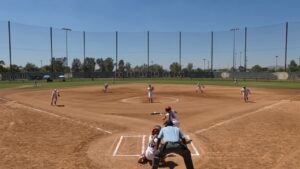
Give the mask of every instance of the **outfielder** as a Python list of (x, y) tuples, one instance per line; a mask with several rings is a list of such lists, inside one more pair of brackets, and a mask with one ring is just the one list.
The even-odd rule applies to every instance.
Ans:
[(55, 88), (52, 92), (51, 97), (51, 105), (54, 105), (52, 104), (56, 105), (58, 100), (58, 97), (60, 97), (60, 94), (58, 90), (56, 89)]
[(149, 103), (153, 103), (153, 94), (154, 88), (150, 83), (147, 88), (147, 94)]
[(244, 86), (243, 88), (242, 86), (241, 93), (243, 96), (244, 101), (247, 102), (248, 100), (248, 95), (251, 94), (250, 89), (249, 89)]

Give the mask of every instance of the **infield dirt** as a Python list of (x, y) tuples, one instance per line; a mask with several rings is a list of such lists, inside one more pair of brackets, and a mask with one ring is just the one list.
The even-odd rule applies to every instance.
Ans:
[[(68, 88), (60, 89), (61, 96), (58, 102), (59, 106), (50, 106), (50, 99), (51, 90), (43, 89), (8, 89), (0, 91), (0, 168), (6, 169), (11, 168), (48, 168), (52, 169), (63, 168), (81, 168), (126, 169), (151, 168), (149, 164), (142, 165), (137, 163), (137, 156), (112, 156), (117, 146), (120, 135), (149, 135), (153, 125), (162, 124), (161, 116), (150, 116), (151, 111), (162, 112), (166, 105), (171, 105), (178, 113), (183, 132), (191, 137), (195, 146), (199, 150), (200, 156), (193, 156), (195, 168), (204, 169), (218, 168), (247, 169), (265, 169), (300, 168), (300, 90), (266, 89), (251, 89), (250, 102), (244, 104), (239, 87), (206, 86), (204, 93), (195, 93), (196, 85), (178, 85), (154, 84), (154, 103), (147, 103), (146, 92), (147, 84), (123, 84), (121, 85), (110, 85), (108, 93), (102, 93), (102, 86)], [(135, 139), (127, 139), (121, 147), (119, 151), (126, 154), (140, 150), (138, 146), (139, 141)], [(161, 167), (178, 169), (185, 168), (182, 158), (176, 156), (167, 158), (167, 166)]]

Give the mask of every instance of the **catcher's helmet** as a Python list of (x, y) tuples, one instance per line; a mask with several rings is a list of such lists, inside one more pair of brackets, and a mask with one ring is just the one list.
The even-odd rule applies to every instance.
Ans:
[(157, 125), (156, 124), (152, 130), (152, 135), (158, 135), (161, 129), (161, 126)]

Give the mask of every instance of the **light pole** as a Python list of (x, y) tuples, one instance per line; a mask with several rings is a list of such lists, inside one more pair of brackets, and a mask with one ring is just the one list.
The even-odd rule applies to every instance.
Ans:
[(69, 61), (68, 54), (68, 31), (73, 31), (69, 28), (63, 28), (61, 29), (66, 31), (66, 54), (67, 64), (66, 62), (67, 66), (68, 68), (68, 59)]
[(236, 65), (235, 60), (235, 32), (239, 30), (239, 28), (234, 28), (229, 31), (233, 31), (233, 71), (235, 71), (235, 63)]
[(203, 62), (204, 64), (203, 71), (205, 71), (205, 61), (206, 59), (204, 57)]
[(276, 56), (275, 55), (276, 59), (275, 71), (277, 71), (277, 69), (278, 63), (277, 65), (278, 61), (278, 57), (280, 56)]

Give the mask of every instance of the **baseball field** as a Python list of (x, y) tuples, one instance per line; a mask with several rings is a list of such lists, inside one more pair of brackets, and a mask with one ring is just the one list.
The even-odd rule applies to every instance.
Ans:
[[(203, 169), (297, 169), (300, 165), (300, 82), (249, 81), (243, 81), (236, 85), (231, 81), (200, 80), (205, 86), (204, 93), (195, 93), (197, 80), (184, 79), (174, 80), (121, 80), (110, 82), (108, 93), (102, 93), (103, 84), (108, 80), (97, 80), (91, 81), (83, 81), (40, 83), (35, 87), (32, 82), (6, 82), (0, 83), (0, 169), (44, 168), (55, 169), (126, 169), (151, 168), (150, 164), (137, 164), (138, 157), (145, 149), (153, 126), (157, 124), (162, 125), (162, 116), (156, 115), (149, 115), (153, 112), (163, 112), (165, 106), (169, 105), (178, 112), (178, 117), (181, 123), (181, 129), (193, 142), (188, 146), (191, 151), (195, 168)], [(161, 168), (180, 169), (185, 168), (183, 160), (180, 156), (173, 155), (166, 158), (167, 164)], [(61, 97), (59, 98), (57, 106), (50, 106), (51, 91), (55, 88), (59, 89)], [(251, 91), (249, 102), (245, 103), (240, 92), (241, 86), (248, 85)], [(146, 89), (149, 82), (154, 86), (154, 103), (148, 103)]]

